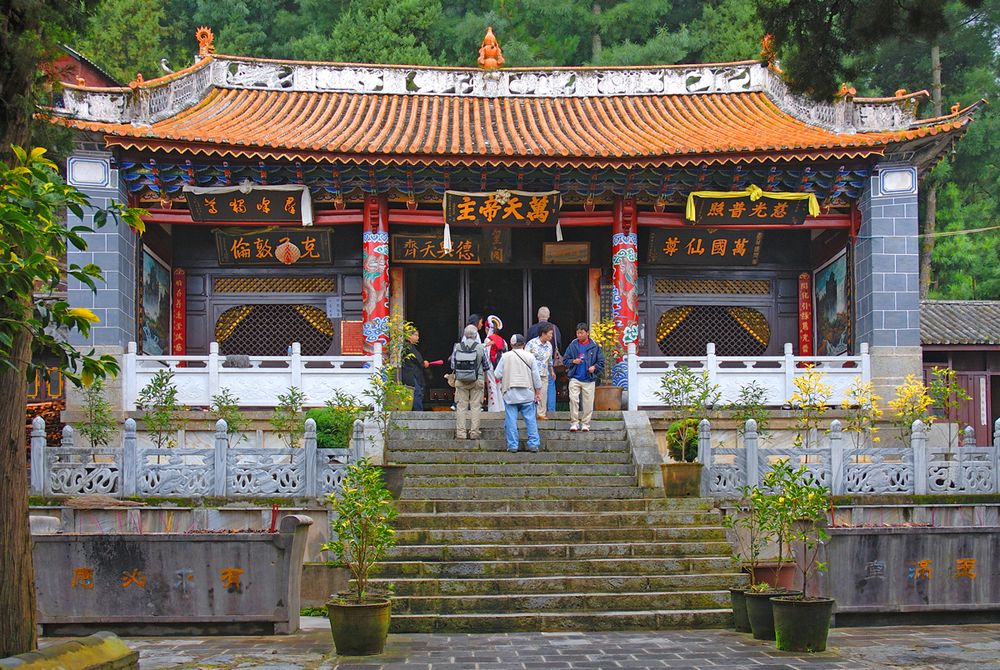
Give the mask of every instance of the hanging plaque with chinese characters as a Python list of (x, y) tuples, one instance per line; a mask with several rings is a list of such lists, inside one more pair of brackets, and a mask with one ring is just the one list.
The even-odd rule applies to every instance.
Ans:
[(745, 190), (728, 192), (698, 191), (690, 193), (686, 208), (686, 219), (699, 225), (713, 225), (756, 224), (760, 225), (791, 224), (796, 225), (804, 223), (806, 217), (819, 215), (819, 204), (814, 194), (801, 192), (768, 192), (752, 185)]
[(764, 233), (746, 230), (663, 228), (650, 231), (647, 259), (649, 264), (672, 265), (703, 265), (750, 266), (758, 264)]
[(332, 263), (331, 231), (321, 228), (286, 228), (238, 229), (224, 228), (214, 230), (219, 264), (225, 266), (261, 266), (320, 265)]
[(513, 190), (497, 190), (499, 191), (474, 193), (453, 191), (446, 191), (444, 201), (445, 223), (455, 226), (523, 225), (528, 226), (555, 226), (558, 222), (561, 200), (559, 191), (539, 192), (529, 192)]
[(312, 224), (311, 204), (307, 187), (298, 186), (261, 187), (184, 188), (192, 220), (198, 222), (238, 221)]
[(443, 235), (429, 234), (392, 234), (391, 239), (391, 263), (404, 264), (490, 265), (508, 263), (510, 252), (510, 230), (492, 228), (485, 230), (480, 234), (457, 234), (452, 236), (452, 247), (450, 251), (445, 249)]

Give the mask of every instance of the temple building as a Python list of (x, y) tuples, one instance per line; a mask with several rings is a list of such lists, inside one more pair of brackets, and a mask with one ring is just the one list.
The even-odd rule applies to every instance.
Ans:
[[(214, 54), (210, 29), (199, 29), (200, 52), (194, 65), (166, 76), (111, 89), (68, 84), (49, 118), (76, 131), (77, 148), (67, 165), (68, 179), (98, 203), (116, 200), (148, 209), (147, 232), (140, 237), (113, 224), (87, 235), (89, 250), (71, 253), (71, 263), (96, 262), (108, 281), (94, 294), (86, 286), (69, 286), (71, 304), (93, 309), (101, 319), (82, 344), (120, 355), (157, 356), (288, 357), (294, 342), (301, 357), (362, 356), (383, 338), (389, 311), (398, 311), (419, 327), (426, 359), (445, 359), (469, 313), (500, 316), (505, 337), (527, 330), (540, 306), (548, 306), (567, 346), (577, 323), (610, 316), (637, 357), (843, 357), (850, 368), (861, 355), (883, 397), (908, 374), (922, 372), (918, 272), (918, 185), (921, 174), (942, 158), (970, 123), (976, 105), (924, 120), (916, 115), (925, 91), (862, 99), (846, 86), (834, 103), (815, 103), (789, 92), (774, 61), (614, 68), (507, 68), (491, 33), (484, 42), (479, 69), (283, 61)], [(442, 367), (433, 367), (430, 400), (449, 402)], [(629, 373), (620, 365), (615, 380), (624, 386)]]

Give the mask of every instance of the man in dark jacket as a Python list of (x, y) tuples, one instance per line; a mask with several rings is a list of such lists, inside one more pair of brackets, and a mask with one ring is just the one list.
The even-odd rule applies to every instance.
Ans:
[[(576, 328), (576, 338), (568, 347), (563, 357), (563, 362), (566, 366), (569, 379), (569, 404), (571, 421), (570, 432), (580, 431), (588, 432), (590, 428), (589, 424), (592, 419), (596, 381), (604, 370), (605, 362), (602, 350), (589, 336), (589, 324), (580, 322)], [(582, 413), (580, 403), (582, 397)]]
[(403, 384), (414, 388), (413, 402), (412, 409), (416, 411), (423, 411), (423, 400), (425, 381), (425, 369), (430, 366), (417, 348), (419, 341), (419, 331), (415, 330), (407, 336), (402, 353), (401, 378)]

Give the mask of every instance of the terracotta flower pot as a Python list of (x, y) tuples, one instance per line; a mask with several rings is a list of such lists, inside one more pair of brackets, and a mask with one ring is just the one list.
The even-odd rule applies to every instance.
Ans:
[(595, 411), (620, 411), (622, 408), (622, 397), (623, 391), (622, 387), (611, 385), (598, 385), (595, 389), (594, 407)]
[(700, 497), (700, 487), (703, 464), (695, 462), (691, 463), (660, 463), (665, 497)]
[(360, 604), (338, 599), (329, 601), (327, 605), (331, 629), (337, 654), (341, 656), (358, 656), (379, 654), (383, 652), (388, 632), (391, 612), (391, 602), (386, 598)]

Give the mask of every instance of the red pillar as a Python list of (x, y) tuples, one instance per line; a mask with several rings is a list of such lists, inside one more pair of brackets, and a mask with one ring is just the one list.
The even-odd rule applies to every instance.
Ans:
[[(612, 314), (622, 342), (627, 350), (629, 344), (638, 343), (637, 277), (637, 218), (636, 205), (634, 199), (617, 199), (615, 203), (612, 242)], [(613, 380), (616, 385), (627, 386), (627, 370), (624, 365), (616, 365), (617, 362), (607, 361), (607, 365), (614, 365)]]
[(362, 283), (363, 315), (363, 333), (367, 349), (377, 342), (385, 343), (390, 309), (389, 300), (390, 288), (389, 268), (388, 202), (384, 197), (370, 196), (365, 199), (363, 217), (363, 260)]

